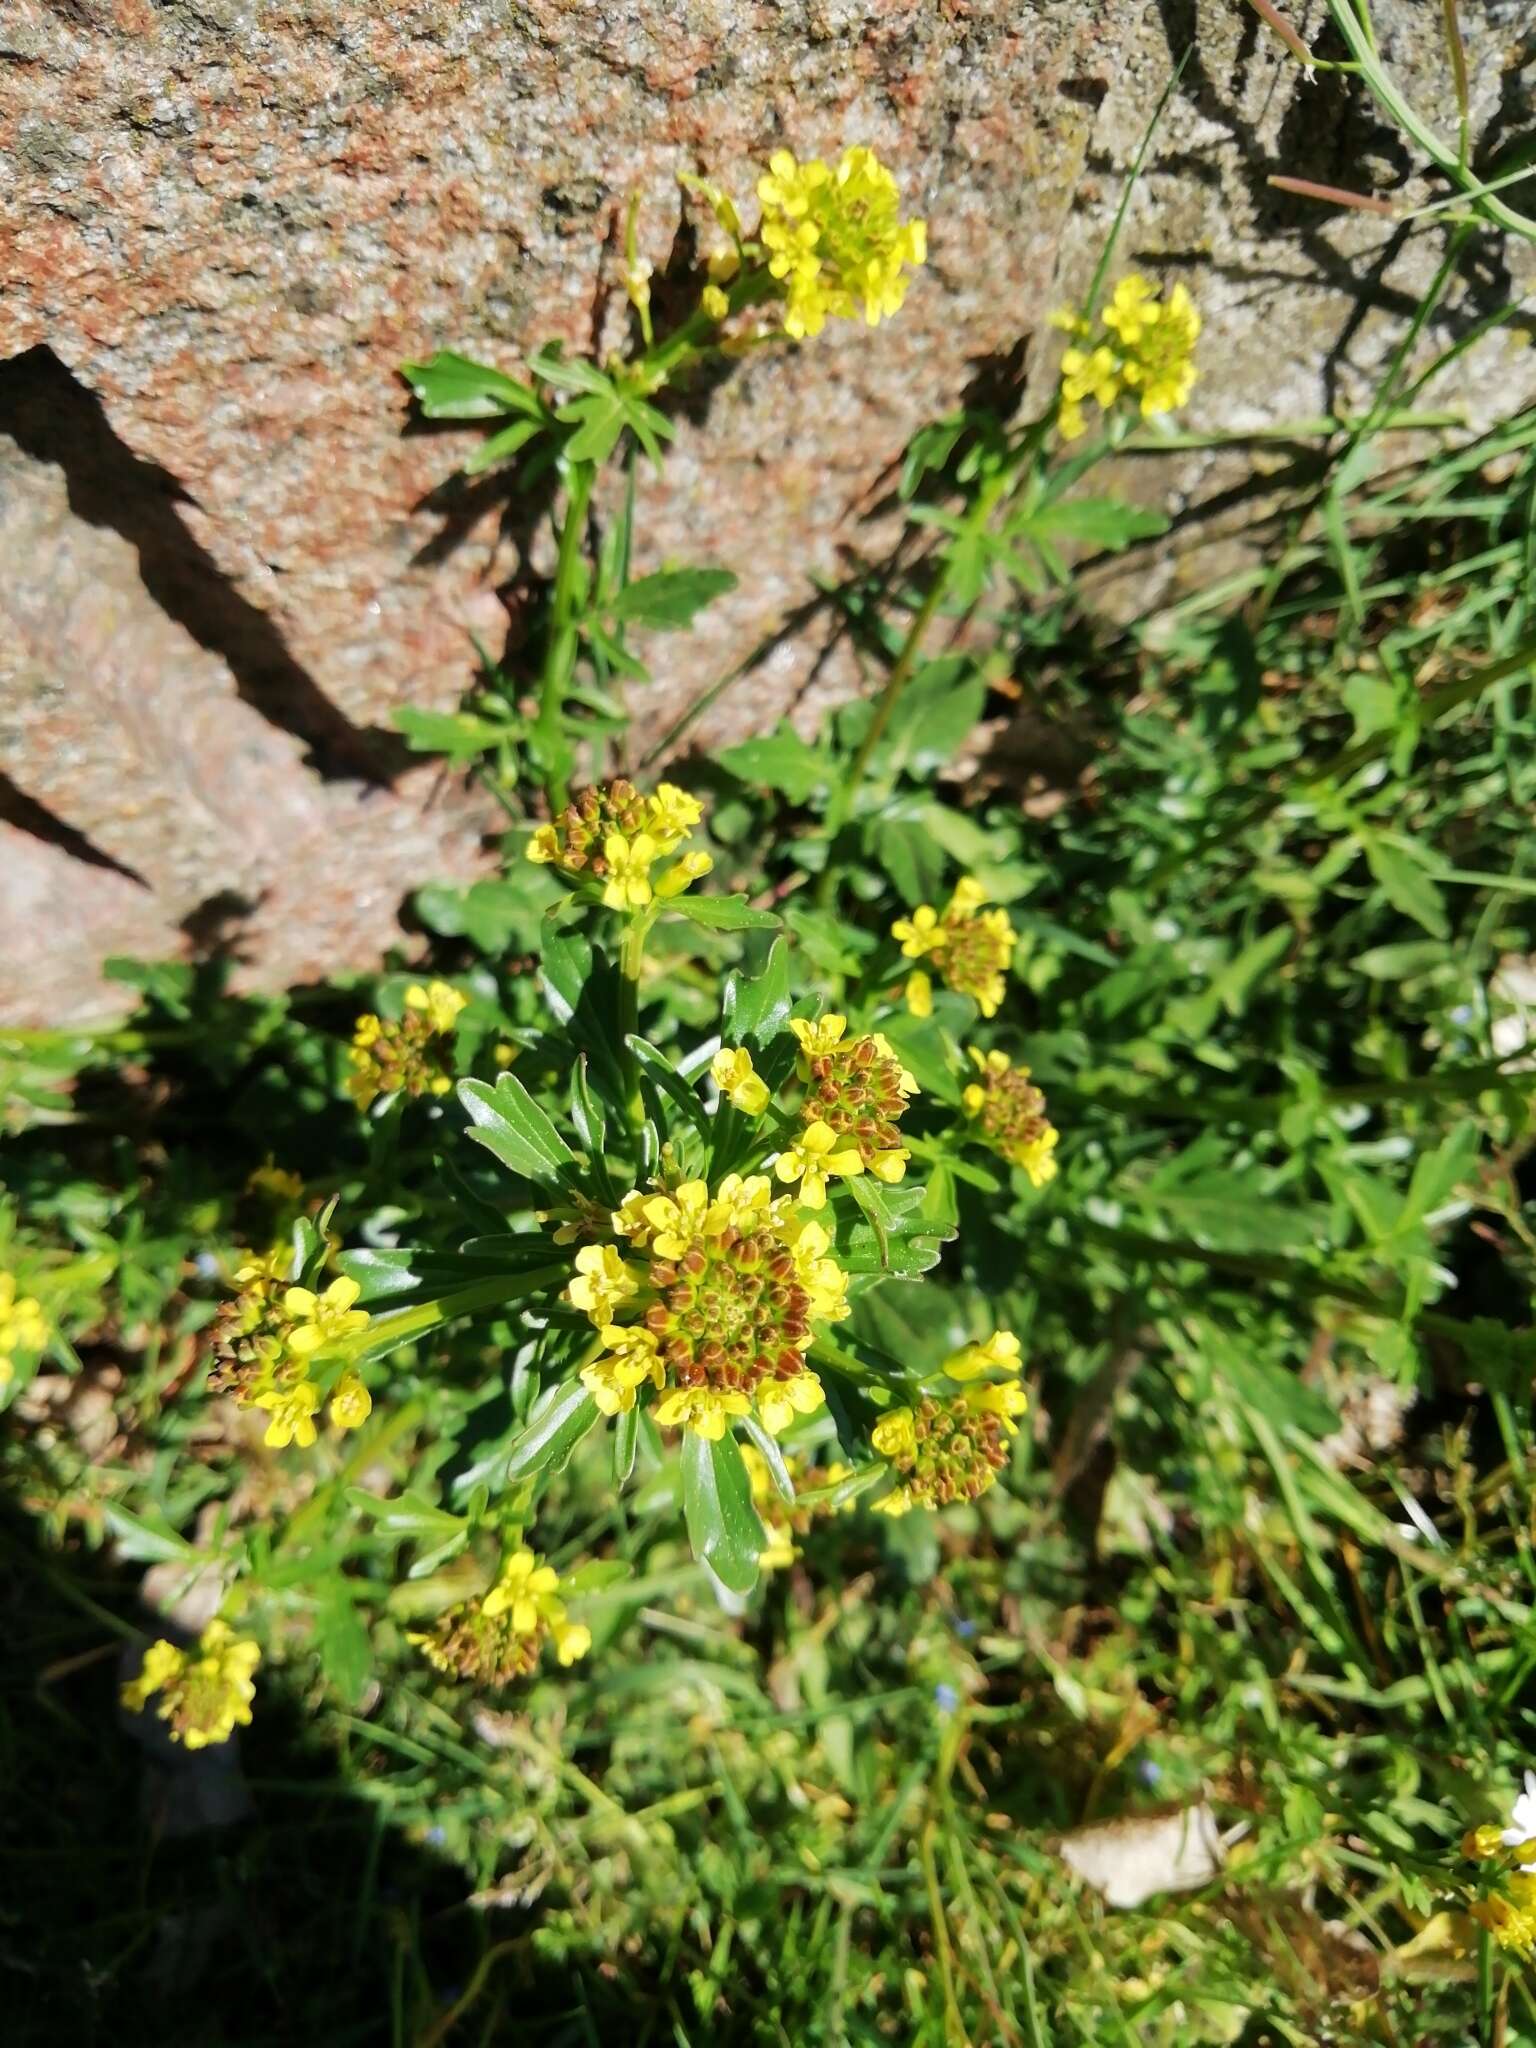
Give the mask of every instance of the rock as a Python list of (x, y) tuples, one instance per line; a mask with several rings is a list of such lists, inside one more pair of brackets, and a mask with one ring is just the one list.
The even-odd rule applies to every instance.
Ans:
[[(67, 10), (13, 0), (0, 44), (0, 235), (8, 250), (0, 392), (0, 514), (10, 646), (0, 670), (0, 852), (0, 1019), (83, 1017), (108, 999), (94, 972), (101, 953), (228, 943), (246, 981), (270, 986), (372, 963), (399, 935), (395, 910), (411, 884), (474, 872), (483, 817), (432, 770), (408, 765), (391, 733), (395, 706), (451, 707), (473, 677), (472, 629), (499, 645), (522, 556), (499, 484), (441, 488), (478, 437), (409, 427), (399, 361), (452, 346), (516, 367), (540, 340), (617, 343), (616, 226), (630, 190), (644, 192), (643, 243), (662, 272), (678, 219), (677, 170), (702, 169), (747, 199), (755, 167), (776, 143), (827, 153), (856, 138), (877, 146), (931, 225), (932, 258), (898, 320), (745, 361), (690, 403), (664, 477), (641, 481), (641, 570), (669, 559), (724, 562), (742, 581), (690, 637), (651, 644), (655, 683), (634, 693), (639, 746), (657, 738), (709, 684), (750, 660), (695, 732), (711, 749), (790, 710), (806, 721), (858, 679), (807, 579), (889, 548), (891, 467), (914, 428), (978, 388), (1043, 395), (1055, 371), (1042, 316), (1082, 286), (1172, 61), (1194, 51), (1126, 226), (1124, 260), (1188, 282), (1206, 313), (1205, 376), (1184, 424), (1201, 433), (1360, 404), (1439, 258), (1439, 237), (1272, 192), (1271, 170), (1420, 199), (1439, 193), (1346, 77), (1304, 75), (1251, 11), (1226, 0), (784, 0), (410, 0), (384, 11), (350, 0), (75, 0)], [(1177, 509), (1179, 543), (1145, 551), (1095, 589), (1121, 613), (1199, 586), (1244, 558), (1250, 453), (1201, 451), (1124, 464), (1126, 489)], [(1464, 5), (1476, 129), (1501, 142), (1530, 121), (1534, 41), (1522, 6)], [(1377, 0), (1381, 44), (1423, 116), (1455, 133), (1437, 8)], [(1484, 416), (1536, 392), (1536, 361), (1509, 331), (1487, 337), (1432, 400)], [(1424, 336), (1425, 357), (1531, 278), (1530, 251), (1486, 234), (1474, 247), (1469, 284)], [(46, 970), (30, 973), (43, 917), (67, 903)], [(1292, 17), (1315, 35), (1322, 9), (1296, 3)]]

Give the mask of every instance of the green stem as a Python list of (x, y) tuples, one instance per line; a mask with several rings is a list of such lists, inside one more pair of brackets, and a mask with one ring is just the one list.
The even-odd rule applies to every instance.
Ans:
[(429, 1303), (422, 1303), (375, 1318), (350, 1353), (354, 1361), (378, 1355), (403, 1342), (411, 1341), (451, 1319), (537, 1293), (568, 1276), (569, 1265), (561, 1263), (527, 1272), (500, 1275), (454, 1290)]
[(560, 732), (564, 697), (574, 669), (578, 642), (578, 592), (581, 580), (586, 518), (596, 474), (592, 464), (573, 464), (567, 477), (567, 499), (561, 531), (535, 734), (550, 810), (559, 812), (568, 800), (569, 749)]
[(639, 1065), (629, 1044), (630, 1036), (638, 1031), (638, 996), (646, 938), (660, 910), (660, 904), (654, 903), (626, 919), (620, 945), (619, 1024), (619, 1044), (625, 1084), (625, 1096), (631, 1128), (639, 1131), (642, 1108), (639, 1090)]

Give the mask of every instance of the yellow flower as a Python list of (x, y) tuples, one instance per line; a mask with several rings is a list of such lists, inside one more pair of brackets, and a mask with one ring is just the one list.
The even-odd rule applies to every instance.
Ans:
[(1536, 1875), (1518, 1871), (1506, 1879), (1504, 1893), (1471, 1902), (1467, 1910), (1486, 1929), (1501, 1948), (1523, 1958), (1530, 1957), (1536, 1950)]
[(446, 1046), (438, 1042), (449, 1038), (468, 999), (446, 983), (435, 980), (426, 985), (412, 984), (405, 992), (403, 1017), (389, 1022), (370, 1012), (357, 1018), (348, 1055), (353, 1070), (345, 1085), (360, 1110), (366, 1112), (380, 1096), (446, 1094), (453, 1084)]
[(236, 1638), (228, 1624), (217, 1618), (209, 1623), (192, 1652), (161, 1638), (147, 1649), (138, 1677), (121, 1688), (122, 1704), (131, 1711), (142, 1712), (152, 1695), (161, 1695), (156, 1716), (169, 1724), (171, 1737), (191, 1750), (227, 1741), (236, 1725), (250, 1725), (254, 1691), (253, 1674), (261, 1658), (255, 1641)]
[(251, 1404), (269, 1413), (271, 1419), (264, 1435), (264, 1442), (269, 1448), (282, 1449), (295, 1442), (301, 1449), (311, 1447), (317, 1439), (317, 1430), (313, 1418), (319, 1404), (319, 1393), (307, 1378), (286, 1386), (272, 1386), (256, 1394)]
[(424, 986), (416, 983), (407, 988), (404, 997), (404, 1007), (424, 1014), (432, 1030), (438, 1034), (445, 1034), (452, 1030), (459, 1015), (467, 1004), (467, 997), (450, 985), (434, 979)]
[(559, 1575), (530, 1549), (519, 1546), (505, 1559), (497, 1583), (477, 1602), (461, 1603), (442, 1616), (431, 1634), (411, 1637), (438, 1670), (489, 1685), (504, 1685), (533, 1671), (546, 1638), (553, 1642), (560, 1665), (568, 1666), (591, 1649), (590, 1629), (570, 1621), (559, 1593)]
[(1125, 393), (1137, 397), (1142, 415), (1149, 417), (1172, 411), (1187, 402), (1197, 377), (1193, 354), (1201, 329), (1201, 319), (1186, 288), (1178, 283), (1164, 300), (1146, 279), (1133, 273), (1120, 281), (1102, 315), (1103, 338), (1092, 344), (1092, 324), (1079, 314), (1053, 315), (1053, 324), (1066, 328), (1075, 343), (1062, 354), (1059, 424), (1063, 439), (1076, 439), (1086, 428), (1085, 404), (1091, 401), (1107, 413)]
[(647, 829), (660, 854), (672, 853), (690, 834), (703, 817), (703, 806), (699, 800), (676, 785), (665, 782), (659, 784), (649, 800)]
[(1487, 1860), (1500, 1854), (1503, 1844), (1503, 1831), (1495, 1824), (1486, 1824), (1468, 1832), (1463, 1838), (1461, 1846), (1462, 1854), (1471, 1860)]
[(729, 299), (726, 292), (713, 283), (703, 286), (700, 297), (701, 310), (711, 319), (717, 322), (723, 321), (729, 313)]
[(0, 1270), (0, 1386), (6, 1383), (15, 1375), (14, 1353), (38, 1353), (47, 1344), (48, 1326), (39, 1302), (33, 1297), (19, 1295), (15, 1275), (9, 1272)]
[(951, 1356), (942, 1367), (948, 1377), (963, 1382), (978, 1378), (985, 1372), (999, 1370), (1015, 1374), (1019, 1371), (1022, 1347), (1017, 1336), (1009, 1330), (999, 1330), (982, 1342), (969, 1345)]
[(275, 1203), (291, 1205), (301, 1201), (304, 1193), (304, 1182), (298, 1174), (281, 1169), (270, 1163), (251, 1172), (246, 1185), (251, 1192), (263, 1195)]
[(302, 1286), (288, 1287), (282, 1305), (294, 1324), (287, 1337), (287, 1349), (306, 1361), (320, 1353), (341, 1348), (370, 1324), (369, 1312), (353, 1307), (361, 1292), (358, 1282), (342, 1276), (331, 1283), (321, 1296)]
[(758, 1413), (765, 1429), (777, 1438), (797, 1416), (813, 1413), (825, 1404), (825, 1391), (819, 1378), (814, 1372), (804, 1371), (785, 1379), (766, 1382), (758, 1390)]
[(682, 1259), (696, 1236), (706, 1232), (709, 1219), (710, 1202), (707, 1184), (702, 1179), (682, 1183), (669, 1195), (657, 1193), (642, 1203), (642, 1214), (654, 1254), (664, 1260)]
[(730, 1419), (750, 1412), (751, 1402), (744, 1392), (695, 1386), (677, 1388), (666, 1394), (656, 1405), (654, 1412), (657, 1423), (665, 1427), (687, 1427), (706, 1440), (717, 1441), (723, 1437)]
[(560, 861), (562, 849), (560, 837), (554, 824), (546, 823), (536, 828), (525, 850), (525, 858), (533, 864), (554, 864)]
[(872, 1444), (881, 1455), (891, 1459), (915, 1453), (914, 1412), (910, 1407), (900, 1406), (887, 1412), (875, 1426), (871, 1435)]
[(622, 911), (643, 908), (653, 900), (650, 870), (659, 850), (650, 835), (642, 832), (631, 839), (620, 833), (610, 833), (603, 843), (603, 854), (608, 874), (601, 899), (607, 908)]
[(599, 1328), (611, 1323), (614, 1309), (624, 1300), (636, 1292), (637, 1283), (613, 1247), (608, 1245), (586, 1245), (577, 1253), (575, 1263), (577, 1271), (565, 1290), (566, 1300), (589, 1316)]
[(349, 1431), (360, 1427), (367, 1418), (372, 1408), (371, 1396), (357, 1372), (348, 1372), (341, 1379), (332, 1395), (329, 1407), (330, 1420), (339, 1429)]
[[(984, 908), (986, 892), (974, 878), (961, 879), (942, 915), (929, 905), (919, 906), (909, 917), (896, 920), (890, 928), (907, 959), (930, 959), (949, 988), (976, 1001), (983, 1015), (991, 1017), (1001, 1004), (1005, 990), (1005, 976), (1017, 940), (1005, 910)], [(931, 1008), (931, 984), (926, 975), (908, 981), (907, 1000), (915, 1015), (928, 1015)]]
[(932, 981), (929, 975), (921, 971), (916, 971), (908, 977), (904, 990), (905, 999), (909, 1013), (921, 1020), (932, 1016)]
[(815, 1121), (802, 1129), (798, 1141), (779, 1153), (774, 1163), (774, 1170), (778, 1178), (786, 1182), (800, 1181), (799, 1199), (808, 1209), (819, 1210), (825, 1205), (828, 1176), (854, 1177), (864, 1172), (864, 1161), (856, 1145), (847, 1144), (826, 1122)]
[(973, 1046), (968, 1053), (981, 1078), (965, 1088), (962, 1099), (967, 1115), (974, 1120), (977, 1135), (998, 1155), (1025, 1172), (1034, 1187), (1045, 1186), (1059, 1170), (1054, 1156), (1060, 1135), (1046, 1115), (1045, 1097), (1030, 1079), (1029, 1067), (1014, 1067), (1008, 1055), (996, 1050), (983, 1052)]
[(843, 1040), (846, 1029), (846, 1017), (837, 1013), (827, 1013), (813, 1021), (790, 1018), (790, 1028), (800, 1044), (802, 1055), (802, 1071), (809, 1060), (832, 1054)]
[(610, 1417), (634, 1408), (638, 1389), (649, 1381), (659, 1392), (664, 1384), (664, 1372), (653, 1333), (643, 1324), (632, 1326), (607, 1325), (598, 1335), (608, 1355), (596, 1359), (584, 1366), (579, 1376), (601, 1412)]
[(868, 148), (857, 146), (845, 150), (834, 170), (818, 159), (801, 164), (786, 148), (774, 152), (756, 188), (763, 209), (759, 233), (771, 276), (782, 284), (786, 302), (784, 332), (796, 339), (818, 334), (828, 317), (862, 317), (872, 327), (901, 308), (908, 285), (907, 269), (926, 261), (926, 226), (922, 220), (900, 221), (900, 192), (890, 172)]
[(669, 900), (682, 893), (696, 881), (711, 872), (714, 863), (711, 855), (699, 849), (684, 854), (657, 878), (654, 885), (654, 895), (663, 900)]
[(767, 1107), (769, 1094), (766, 1084), (756, 1072), (749, 1052), (745, 1048), (729, 1049), (723, 1047), (715, 1053), (711, 1065), (711, 1077), (721, 1093), (736, 1109), (749, 1116), (760, 1116)]

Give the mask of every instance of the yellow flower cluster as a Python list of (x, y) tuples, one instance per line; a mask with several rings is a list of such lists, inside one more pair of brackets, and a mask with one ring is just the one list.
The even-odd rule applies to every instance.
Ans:
[(529, 862), (557, 867), (569, 876), (601, 883), (601, 901), (610, 909), (628, 913), (679, 894), (712, 870), (712, 858), (701, 850), (683, 854), (659, 875), (652, 875), (655, 862), (677, 852), (704, 814), (699, 801), (675, 785), (663, 782), (651, 797), (644, 797), (628, 782), (620, 778), (600, 789), (586, 789), (552, 822), (536, 829), (525, 852)]
[(1054, 1179), (1058, 1169), (1054, 1155), (1060, 1134), (1047, 1118), (1044, 1094), (1030, 1081), (1030, 1068), (1013, 1065), (1008, 1055), (996, 1050), (985, 1052), (973, 1047), (967, 1050), (981, 1078), (964, 1089), (963, 1104), (982, 1140), (1001, 1157), (1024, 1171), (1036, 1189)]
[(1516, 1797), (1509, 1826), (1502, 1829), (1491, 1823), (1469, 1831), (1462, 1843), (1462, 1853), (1473, 1861), (1488, 1862), (1498, 1859), (1504, 1866), (1496, 1877), (1499, 1889), (1470, 1903), (1468, 1911), (1502, 1948), (1523, 1958), (1536, 1954), (1536, 1859), (1536, 1843), (1536, 1771), (1524, 1773), (1524, 1790)]
[(1467, 1910), (1487, 1930), (1499, 1947), (1525, 1959), (1536, 1953), (1536, 1875), (1517, 1871), (1504, 1880), (1505, 1890), (1471, 1902)]
[(799, 1414), (813, 1413), (826, 1399), (820, 1380), (804, 1363), (815, 1325), (846, 1316), (846, 1277), (829, 1254), (829, 1235), (785, 1197), (775, 1200), (768, 1177), (730, 1174), (713, 1193), (702, 1179), (629, 1192), (610, 1221), (628, 1256), (611, 1244), (585, 1246), (564, 1297), (589, 1317), (598, 1333), (600, 1354), (582, 1369), (581, 1379), (605, 1415), (629, 1411), (646, 1385), (654, 1391), (653, 1417), (661, 1426), (683, 1426), (712, 1441), (723, 1436), (732, 1419), (756, 1411), (764, 1426), (777, 1435)]
[(309, 1447), (317, 1440), (316, 1416), (323, 1398), (310, 1373), (321, 1361), (341, 1361), (341, 1371), (331, 1391), (329, 1418), (342, 1431), (359, 1427), (371, 1410), (371, 1396), (354, 1366), (346, 1362), (356, 1341), (371, 1321), (369, 1313), (355, 1306), (361, 1291), (357, 1282), (342, 1276), (321, 1292), (286, 1284), (290, 1253), (281, 1245), (264, 1258), (251, 1260), (235, 1272), (239, 1295), (222, 1306), (213, 1326), (214, 1362), (208, 1379), (211, 1390), (232, 1392), (239, 1406), (263, 1410), (269, 1418), (263, 1441), (271, 1448)]
[[(974, 878), (962, 878), (942, 914), (925, 904), (891, 926), (906, 959), (930, 961), (947, 987), (976, 1001), (984, 1017), (993, 1016), (1003, 1000), (1006, 972), (1011, 962), (1017, 938), (1005, 911), (1000, 908), (983, 909), (987, 893)], [(909, 1010), (919, 1018), (931, 1015), (932, 985), (928, 972), (919, 969), (908, 978), (905, 992)]]
[(902, 1180), (911, 1154), (901, 1144), (897, 1124), (917, 1086), (882, 1034), (846, 1036), (846, 1017), (832, 1012), (813, 1022), (792, 1018), (790, 1027), (801, 1047), (797, 1070), (805, 1088), (799, 1137), (778, 1155), (773, 1169), (780, 1180), (800, 1183), (799, 1201), (813, 1210), (825, 1205), (828, 1176), (855, 1176), (867, 1170), (889, 1185)]
[(152, 1696), (160, 1695), (157, 1717), (168, 1723), (171, 1736), (191, 1751), (228, 1740), (236, 1725), (250, 1725), (254, 1689), (253, 1675), (261, 1658), (255, 1641), (236, 1637), (227, 1623), (215, 1618), (204, 1630), (194, 1650), (183, 1650), (164, 1638), (153, 1643), (145, 1654), (139, 1677), (121, 1688), (121, 1701), (128, 1710), (142, 1712)]
[(762, 210), (759, 234), (771, 276), (781, 284), (785, 295), (784, 331), (795, 340), (818, 334), (828, 317), (863, 318), (871, 328), (900, 309), (909, 286), (908, 269), (926, 261), (926, 224), (920, 219), (901, 222), (899, 189), (892, 174), (866, 146), (846, 148), (835, 167), (816, 159), (802, 163), (786, 148), (774, 152), (756, 187)]
[[(759, 1566), (765, 1573), (788, 1567), (800, 1553), (795, 1537), (805, 1535), (815, 1515), (811, 1510), (799, 1508), (784, 1499), (773, 1479), (767, 1461), (752, 1443), (743, 1442), (740, 1448), (750, 1482), (753, 1503), (765, 1531), (767, 1545), (759, 1555)], [(807, 1467), (804, 1461), (788, 1453), (783, 1461), (793, 1487), (804, 1479), (817, 1488), (829, 1487), (852, 1475), (852, 1468), (839, 1460), (822, 1467)]]
[(15, 1353), (35, 1354), (42, 1350), (47, 1341), (48, 1327), (39, 1302), (33, 1297), (20, 1295), (14, 1273), (0, 1270), (0, 1387), (9, 1382), (15, 1374)]
[(1096, 339), (1090, 322), (1079, 313), (1065, 312), (1053, 315), (1053, 324), (1074, 338), (1063, 356), (1059, 426), (1064, 440), (1078, 439), (1086, 429), (1085, 404), (1091, 401), (1107, 413), (1123, 395), (1137, 399), (1142, 416), (1151, 417), (1171, 412), (1186, 403), (1198, 376), (1193, 356), (1202, 325), (1199, 313), (1184, 285), (1177, 283), (1165, 300), (1143, 276), (1132, 274), (1121, 280), (1102, 316), (1103, 333)]
[(1020, 1345), (1013, 1333), (1000, 1330), (983, 1343), (966, 1347), (948, 1360), (942, 1371), (964, 1390), (943, 1400), (930, 1396), (887, 1412), (872, 1431), (873, 1448), (888, 1462), (898, 1483), (873, 1505), (881, 1512), (900, 1516), (915, 1507), (937, 1508), (961, 1499), (974, 1500), (990, 1488), (1007, 1459), (1007, 1440), (1018, 1431), (1016, 1418), (1027, 1409), (1027, 1396), (1019, 1383)]
[(447, 1042), (468, 999), (446, 983), (434, 980), (425, 985), (411, 985), (404, 995), (404, 1013), (399, 1020), (386, 1020), (371, 1012), (358, 1016), (349, 1053), (352, 1071), (346, 1087), (359, 1109), (366, 1112), (380, 1096), (446, 1095), (454, 1085)]
[(431, 1633), (413, 1633), (410, 1637), (437, 1670), (486, 1686), (501, 1687), (529, 1674), (537, 1666), (546, 1639), (553, 1643), (559, 1664), (568, 1667), (591, 1648), (591, 1632), (585, 1625), (571, 1622), (559, 1593), (559, 1578), (554, 1569), (526, 1547), (518, 1547), (505, 1560), (498, 1580), (480, 1599), (457, 1604), (440, 1617)]

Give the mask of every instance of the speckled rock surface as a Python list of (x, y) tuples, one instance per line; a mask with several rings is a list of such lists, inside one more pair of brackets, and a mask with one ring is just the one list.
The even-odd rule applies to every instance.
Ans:
[[(475, 437), (410, 431), (397, 363), (451, 345), (514, 367), (541, 339), (616, 340), (615, 221), (631, 188), (646, 191), (645, 243), (660, 269), (677, 223), (676, 171), (700, 168), (747, 198), (754, 164), (781, 140), (804, 152), (872, 142), (931, 223), (932, 259), (897, 321), (742, 364), (692, 409), (663, 479), (644, 483), (644, 558), (723, 561), (742, 581), (692, 638), (652, 646), (657, 681), (635, 699), (642, 742), (764, 642), (772, 650), (719, 699), (697, 734), (708, 747), (847, 691), (858, 673), (816, 617), (774, 639), (811, 593), (806, 575), (889, 544), (880, 502), (910, 432), (983, 379), (1049, 381), (1043, 314), (1081, 283), (1174, 54), (1196, 48), (1126, 232), (1126, 257), (1188, 280), (1206, 310), (1205, 372), (1187, 426), (1255, 426), (1357, 399), (1438, 259), (1437, 238), (1273, 194), (1270, 170), (1419, 195), (1411, 160), (1334, 77), (1309, 82), (1237, 0), (409, 0), (385, 10), (355, 0), (11, 0), (0, 23), (0, 525), (0, 607), (14, 623), (0, 678), (0, 816), (32, 849), (0, 867), (0, 1015), (81, 1014), (102, 997), (88, 964), (128, 898), (116, 951), (219, 921), (250, 979), (275, 983), (377, 959), (411, 883), (470, 870), (479, 820), (463, 795), (403, 760), (388, 731), (394, 705), (451, 706), (473, 673), (468, 630), (500, 644), (519, 560), (492, 489), (434, 495)], [(1102, 601), (1126, 611), (1197, 585), (1236, 557), (1244, 458), (1199, 452), (1135, 464), (1127, 487), (1181, 510), (1180, 538), (1119, 573)], [(1463, 0), (1479, 133), (1528, 126), (1536, 49), (1524, 4)], [(1433, 6), (1377, 0), (1379, 31), (1422, 111), (1449, 131), (1454, 111)], [(1478, 413), (1536, 392), (1536, 355), (1500, 334), (1436, 398)], [(51, 887), (75, 903), (52, 979), (28, 988), (15, 970)], [(1520, 283), (1519, 257), (1488, 237), (1480, 287), (1425, 339), (1434, 348)]]

